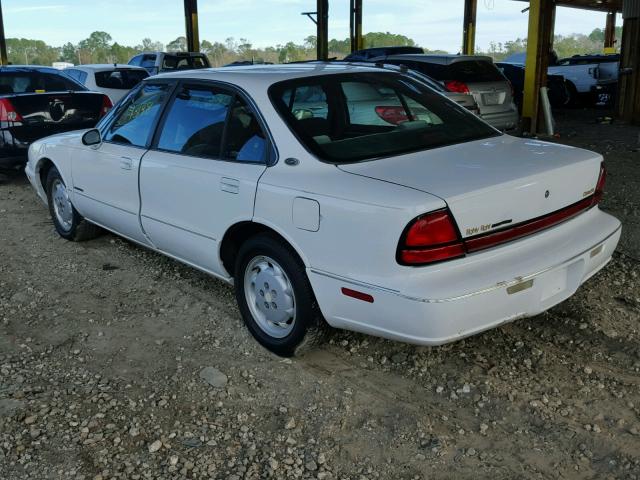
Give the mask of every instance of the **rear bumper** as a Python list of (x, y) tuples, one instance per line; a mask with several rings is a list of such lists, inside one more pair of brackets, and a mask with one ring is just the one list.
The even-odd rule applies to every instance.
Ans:
[(0, 167), (7, 168), (25, 164), (27, 160), (28, 143), (22, 142), (14, 138), (8, 129), (0, 129)]
[[(309, 277), (321, 309), (328, 322), (333, 326), (415, 344), (438, 345), (466, 337), (516, 319), (537, 315), (573, 295), (579, 286), (608, 263), (620, 238), (621, 226), (618, 220), (595, 208), (574, 219), (549, 230), (506, 245), (469, 256), (459, 261), (446, 262), (432, 267), (407, 268), (407, 280), (402, 288), (387, 288), (365, 284), (313, 269), (309, 269)], [(344, 286), (370, 295), (375, 299), (372, 304), (340, 294)]]
[(510, 130), (516, 128), (518, 124), (519, 116), (517, 110), (509, 110), (504, 112), (494, 113), (481, 113), (480, 116), (484, 121), (488, 123), (495, 128), (502, 130)]

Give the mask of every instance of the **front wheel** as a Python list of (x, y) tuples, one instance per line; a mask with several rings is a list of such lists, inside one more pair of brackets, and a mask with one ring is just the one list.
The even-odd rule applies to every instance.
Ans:
[(241, 246), (235, 268), (235, 292), (240, 311), (247, 328), (260, 344), (280, 356), (293, 356), (321, 342), (326, 330), (326, 324), (317, 305), (312, 289), (303, 266), (293, 251), (274, 236), (263, 234), (250, 239)]
[(47, 175), (46, 188), (48, 203), (50, 214), (56, 230), (59, 235), (67, 240), (78, 241), (87, 240), (96, 237), (100, 231), (99, 227), (89, 222), (77, 212), (71, 201), (64, 181), (56, 168), (52, 166)]

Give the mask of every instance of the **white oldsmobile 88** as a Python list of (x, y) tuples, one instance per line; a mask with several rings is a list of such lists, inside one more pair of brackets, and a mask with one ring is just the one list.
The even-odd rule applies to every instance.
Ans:
[[(60, 134), (32, 143), (26, 172), (39, 197), (47, 203), (57, 232), (68, 240), (85, 240), (96, 234), (99, 226), (234, 284), (239, 308), (248, 329), (262, 345), (280, 355), (291, 355), (315, 343), (326, 325), (423, 345), (436, 345), (468, 336), (518, 318), (536, 315), (564, 300), (609, 261), (621, 235), (621, 222), (597, 208), (604, 188), (605, 172), (601, 155), (581, 149), (504, 135), (414, 78), (397, 71), (353, 65), (295, 64), (177, 72), (149, 78), (137, 87), (92, 130)], [(377, 89), (380, 105), (372, 105), (369, 93)]]

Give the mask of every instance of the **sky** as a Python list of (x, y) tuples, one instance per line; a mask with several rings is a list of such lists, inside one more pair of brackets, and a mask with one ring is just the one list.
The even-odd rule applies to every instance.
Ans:
[[(125, 45), (138, 45), (145, 36), (165, 44), (184, 34), (183, 0), (2, 0), (5, 36), (39, 39), (57, 47), (67, 42), (75, 43), (87, 37), (92, 31), (101, 30), (110, 33), (114, 40)], [(316, 0), (198, 0), (200, 40), (223, 41), (229, 37), (248, 39), (254, 46), (261, 47), (291, 42), (302, 43), (305, 37), (315, 34), (315, 26), (302, 12), (315, 10)], [(462, 33), (463, 0), (363, 0), (363, 29), (365, 33), (371, 31), (386, 31), (402, 34), (414, 39), (419, 45), (433, 49), (440, 49), (454, 53), (460, 49)], [(520, 12), (527, 3), (510, 0), (478, 0), (477, 45), (485, 50), (491, 41), (502, 42), (526, 36), (528, 14)], [(558, 7), (556, 17), (556, 33), (565, 35), (573, 33), (589, 33), (595, 28), (604, 28), (605, 13)], [(349, 0), (329, 0), (329, 37), (343, 39), (349, 36)]]

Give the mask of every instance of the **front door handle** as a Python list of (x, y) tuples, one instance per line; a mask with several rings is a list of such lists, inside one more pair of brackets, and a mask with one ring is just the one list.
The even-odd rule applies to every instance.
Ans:
[(133, 168), (133, 160), (132, 158), (124, 156), (120, 158), (120, 168), (126, 170), (132, 170)]
[(239, 180), (232, 178), (222, 177), (220, 182), (220, 186), (221, 190), (228, 193), (237, 194), (239, 193)]

